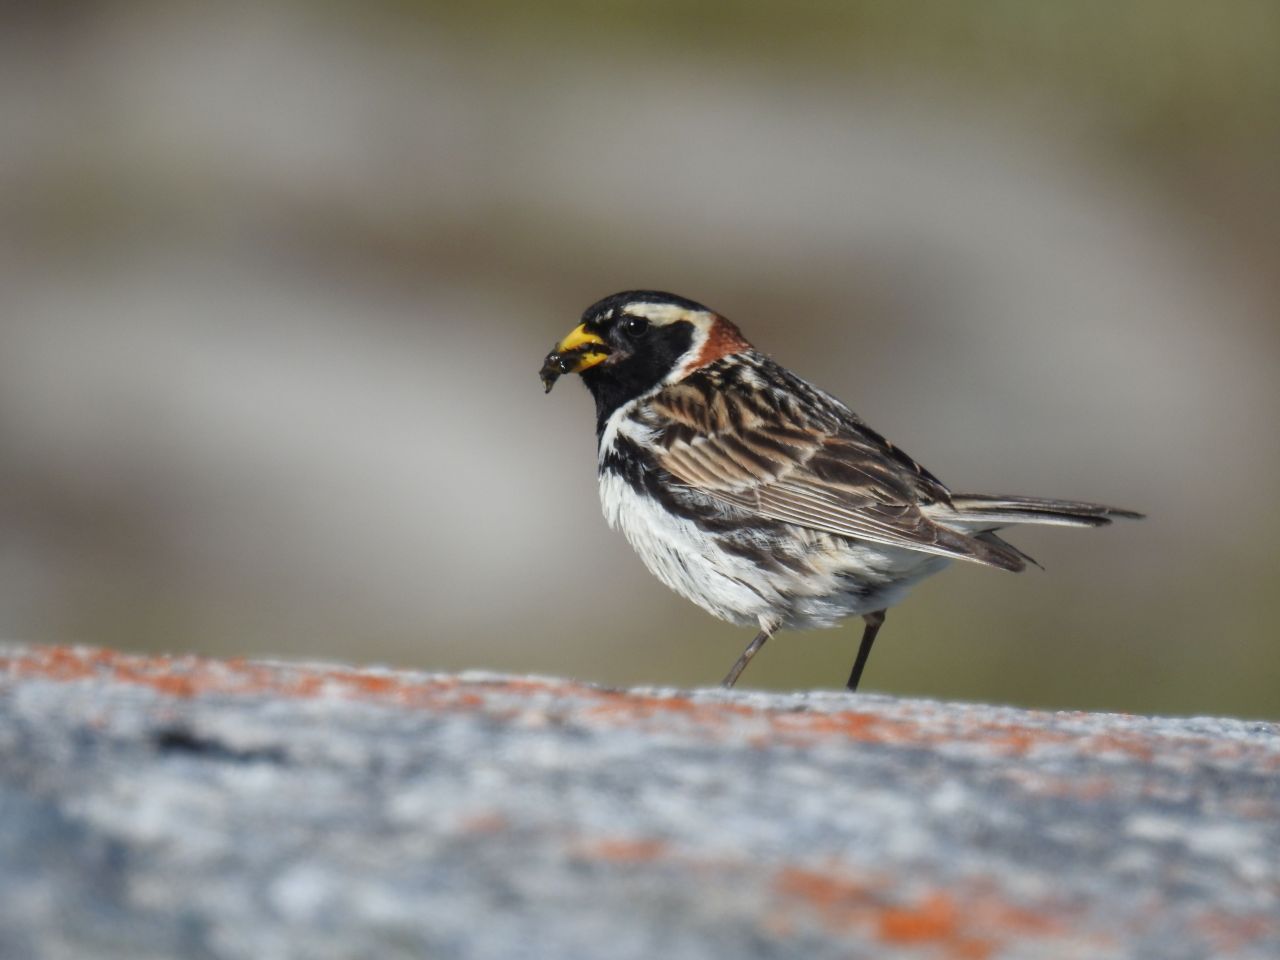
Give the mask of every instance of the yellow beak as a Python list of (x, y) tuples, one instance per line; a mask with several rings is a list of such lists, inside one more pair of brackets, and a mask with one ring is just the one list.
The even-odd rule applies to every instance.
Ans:
[(585, 325), (579, 325), (560, 341), (546, 357), (540, 371), (540, 376), (545, 388), (545, 392), (549, 393), (559, 377), (568, 373), (579, 373), (602, 362), (609, 356), (610, 348), (598, 335), (587, 330)]

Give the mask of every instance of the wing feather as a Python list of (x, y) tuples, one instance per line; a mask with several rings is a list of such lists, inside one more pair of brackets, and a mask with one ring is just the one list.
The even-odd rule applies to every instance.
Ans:
[(846, 407), (763, 358), (771, 367), (769, 379), (781, 375), (790, 379), (787, 402), (769, 403), (756, 384), (724, 379), (708, 384), (689, 381), (712, 374), (703, 370), (652, 397), (650, 408), (656, 422), (655, 451), (660, 466), (682, 482), (724, 502), (768, 518), (840, 536), (1017, 570), (1025, 565), (1018, 553), (999, 542), (982, 541), (934, 522), (920, 507), (951, 500), (949, 492), (936, 478), (860, 422)]

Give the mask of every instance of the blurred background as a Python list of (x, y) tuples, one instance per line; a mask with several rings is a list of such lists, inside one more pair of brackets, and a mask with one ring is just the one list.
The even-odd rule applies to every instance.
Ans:
[[(714, 684), (750, 638), (665, 591), (598, 514), (591, 401), (572, 379), (544, 398), (536, 373), (544, 354), (592, 300), (625, 287), (667, 288), (725, 312), (766, 352), (836, 394), (957, 490), (1089, 498), (1149, 512), (1150, 520), (1095, 531), (1025, 530), (1011, 538), (1047, 567), (1020, 575), (956, 565), (892, 611), (863, 685), (869, 690), (1056, 707), (1280, 717), (1280, 440), (1280, 176), (1280, 5), (1270, 2), (1011, 3), (1007, 2), (594, 3), (240, 2), (159, 4), (103, 1), (6, 6), (0, 38), (0, 637), (17, 640), (559, 674), (608, 683)], [(839, 687), (855, 651), (861, 626), (779, 636), (750, 667), (747, 687)]]

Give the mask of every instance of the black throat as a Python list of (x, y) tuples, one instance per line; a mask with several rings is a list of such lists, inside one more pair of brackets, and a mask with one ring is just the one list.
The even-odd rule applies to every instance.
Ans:
[(652, 330), (639, 349), (622, 358), (606, 362), (582, 371), (581, 378), (593, 396), (596, 405), (598, 438), (602, 435), (609, 417), (620, 407), (656, 386), (674, 369), (679, 360), (687, 354), (692, 344), (694, 329), (691, 324), (680, 322)]

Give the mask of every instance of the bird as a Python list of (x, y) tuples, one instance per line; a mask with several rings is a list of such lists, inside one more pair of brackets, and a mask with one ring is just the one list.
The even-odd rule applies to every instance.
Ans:
[(1142, 513), (1094, 503), (1032, 497), (952, 493), (936, 476), (870, 427), (846, 405), (756, 349), (732, 321), (693, 300), (657, 290), (629, 290), (597, 300), (545, 358), (539, 373), (547, 394), (562, 375), (577, 373), (595, 401), (599, 498), (606, 521), (629, 541), (649, 571), (666, 586), (721, 620), (758, 631), (722, 681), (731, 688), (768, 639), (781, 629), (830, 628), (859, 615), (865, 627), (846, 687), (856, 692), (887, 610), (902, 601), (912, 587), (958, 559), (1017, 573), (1036, 561), (997, 534), (1007, 526), (1026, 524), (1095, 527)]

